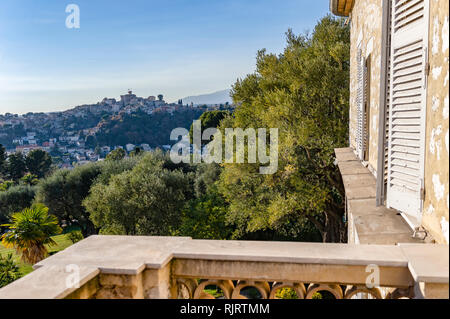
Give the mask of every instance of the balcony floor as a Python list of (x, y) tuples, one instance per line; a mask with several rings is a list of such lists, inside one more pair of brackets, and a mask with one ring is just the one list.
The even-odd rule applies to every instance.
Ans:
[(349, 242), (363, 244), (376, 244), (381, 245), (403, 243), (423, 243), (423, 240), (412, 237), (413, 231), (406, 222), (399, 212), (393, 209), (389, 209), (384, 206), (376, 207), (376, 180), (372, 173), (359, 161), (351, 148), (335, 149), (336, 157), (345, 188), (347, 204), (347, 211), (349, 226)]

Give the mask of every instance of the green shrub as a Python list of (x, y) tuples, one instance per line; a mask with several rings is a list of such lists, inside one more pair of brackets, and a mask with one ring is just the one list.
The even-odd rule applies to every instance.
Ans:
[(164, 161), (158, 153), (146, 153), (132, 170), (121, 173), (112, 177), (107, 185), (96, 183), (90, 190), (90, 194), (83, 202), (90, 219), (102, 234), (107, 229), (116, 231), (121, 230), (122, 234), (133, 235), (147, 235), (158, 236), (169, 235), (173, 229), (177, 229), (181, 221), (181, 216), (180, 212), (186, 202), (192, 198), (192, 189), (189, 175), (177, 169), (172, 171), (163, 167)]
[(323, 297), (321, 293), (319, 292), (317, 292), (313, 294), (312, 299), (323, 299)]
[(5, 258), (0, 255), (0, 288), (5, 286), (21, 277), (21, 274), (18, 266), (13, 259), (13, 258), (12, 254), (8, 254)]
[(75, 244), (75, 243), (80, 241), (84, 239), (84, 237), (81, 232), (82, 231), (77, 230), (75, 231), (73, 231), (68, 234), (68, 238)]
[(35, 194), (35, 187), (28, 186), (22, 185), (17, 186), (11, 186), (8, 190), (0, 192), (0, 224), (7, 223), (11, 214), (22, 210), (28, 207), (32, 204)]
[(96, 230), (82, 204), (83, 199), (87, 196), (92, 185), (101, 172), (100, 164), (96, 163), (89, 163), (89, 164), (78, 166), (72, 170), (62, 169), (56, 171), (50, 176), (40, 181), (37, 186), (36, 197), (35, 201), (45, 204), (49, 209), (50, 213), (56, 216), (62, 225), (65, 223), (68, 226), (79, 226), (84, 236), (96, 234)]
[(290, 288), (280, 288), (276, 293), (276, 298), (281, 299), (298, 299), (298, 296), (294, 289)]

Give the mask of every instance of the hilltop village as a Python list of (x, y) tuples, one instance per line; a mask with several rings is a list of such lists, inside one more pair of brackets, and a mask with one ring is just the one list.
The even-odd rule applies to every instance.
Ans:
[[(60, 167), (70, 168), (74, 165), (88, 162), (101, 160), (111, 151), (120, 147), (130, 153), (137, 147), (145, 151), (149, 151), (156, 147), (166, 149), (170, 147), (167, 133), (167, 143), (164, 138), (154, 139), (148, 134), (140, 134), (139, 139), (127, 138), (127, 134), (133, 135), (133, 130), (144, 126), (159, 125), (163, 122), (185, 126), (189, 123), (180, 123), (173, 118), (193, 119), (197, 118), (206, 111), (230, 108), (229, 104), (217, 105), (184, 105), (182, 100), (178, 100), (177, 103), (167, 103), (162, 94), (146, 97), (139, 97), (130, 90), (125, 94), (118, 99), (105, 97), (102, 101), (95, 104), (85, 104), (62, 112), (40, 113), (29, 113), (21, 115), (8, 113), (0, 116), (0, 143), (5, 147), (8, 154), (21, 152), (25, 155), (35, 149), (41, 149), (50, 153)], [(131, 125), (132, 129), (122, 127), (124, 122)], [(151, 123), (152, 119), (158, 119), (155, 123)], [(135, 143), (138, 139), (142, 143)]]

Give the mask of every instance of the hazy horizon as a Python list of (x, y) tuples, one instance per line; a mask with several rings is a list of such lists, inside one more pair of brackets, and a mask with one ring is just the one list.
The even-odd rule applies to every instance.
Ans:
[(236, 0), (209, 1), (203, 0), (188, 0), (154, 1), (132, 0), (125, 3), (111, 2), (105, 0), (91, 1), (84, 0), (74, 1), (80, 8), (80, 29), (68, 29), (65, 24), (68, 15), (65, 11), (67, 3), (37, 3), (31, 0), (5, 0), (0, 14), (0, 114), (8, 113), (47, 112), (62, 111), (78, 105), (96, 103), (105, 97), (117, 98), (131, 88), (138, 97), (163, 94), (166, 101), (172, 102), (183, 97), (201, 95), (229, 89), (236, 80), (254, 71), (256, 54), (259, 49), (266, 48), (268, 52), (280, 53), (285, 45), (285, 32), (291, 27), (295, 33), (311, 30), (314, 25), (328, 10), (328, 1), (308, 2), (308, 10), (304, 10), (305, 1), (287, 0), (281, 2), (273, 0), (252, 1)]
[[(42, 113), (63, 112), (69, 110), (78, 106), (85, 105), (92, 105), (102, 101), (105, 97), (110, 98), (115, 98), (118, 102), (120, 99), (120, 95), (128, 94), (127, 93), (128, 90), (125, 91), (116, 96), (106, 96), (102, 98), (98, 100), (80, 104), (74, 105), (69, 105), (61, 109), (57, 109), (49, 111), (41, 111), (39, 110), (20, 113), (16, 112), (0, 112), (0, 115), (4, 115), (5, 113), (9, 113), (14, 114), (23, 115), (30, 112), (37, 113)], [(177, 100), (183, 99), (203, 96), (207, 96), (226, 91), (231, 89), (223, 89), (225, 90), (220, 90), (212, 92), (205, 92), (189, 96), (181, 97), (174, 100), (165, 101), (168, 103), (175, 103), (179, 101)], [(147, 98), (147, 97), (152, 95), (156, 97), (159, 94), (143, 95), (139, 94), (139, 92), (132, 90), (133, 94), (134, 94), (138, 97), (143, 97)], [(220, 103), (223, 101), (219, 101), (216, 103)], [(159, 93), (164, 95), (162, 92)]]

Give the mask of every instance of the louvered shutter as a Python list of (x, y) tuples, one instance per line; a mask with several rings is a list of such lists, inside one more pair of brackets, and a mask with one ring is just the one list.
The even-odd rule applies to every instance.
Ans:
[(364, 121), (365, 117), (364, 110), (364, 93), (365, 81), (364, 77), (365, 73), (364, 69), (365, 67), (361, 49), (359, 49), (357, 58), (358, 62), (357, 73), (357, 118), (356, 147), (357, 155), (362, 161), (364, 158), (364, 145), (365, 141), (364, 130)]
[[(387, 82), (386, 97), (385, 123), (385, 127), (380, 129), (385, 129), (384, 152), (384, 161), (383, 180), (384, 178), (383, 185), (384, 188), (383, 193), (386, 194), (387, 192), (388, 178), (388, 173), (389, 161), (388, 163), (389, 155), (389, 140), (390, 136), (389, 131), (390, 107), (391, 107), (390, 102), (390, 93), (391, 85), (390, 87), (391, 75), (391, 54), (390, 49), (387, 53), (387, 64), (386, 68), (387, 68), (386, 72), (387, 74), (386, 78)], [(388, 47), (391, 47), (391, 23), (388, 29)], [(388, 12), (391, 13), (391, 10)], [(383, 197), (386, 198), (386, 195)]]
[(370, 130), (369, 124), (370, 122), (370, 71), (369, 73), (370, 67), (370, 55), (364, 60), (363, 79), (364, 86), (363, 97), (363, 139), (362, 150), (363, 160), (369, 161), (369, 152)]
[[(391, 88), (390, 84), (391, 78), (391, 50), (387, 50), (386, 55), (387, 62), (386, 65), (386, 99), (385, 116), (384, 127), (379, 129), (385, 129), (384, 140), (384, 145), (383, 170), (383, 201), (386, 200), (387, 188), (388, 183), (389, 161), (389, 142), (390, 134), (389, 130), (390, 108), (391, 108), (390, 101), (390, 93)], [(387, 29), (387, 47), (391, 49), (391, 35), (392, 25), (391, 21), (392, 11), (392, 7), (393, 6), (389, 5), (389, 25)]]
[(392, 0), (392, 10), (390, 87), (389, 130), (387, 198), (387, 206), (401, 211), (410, 216), (413, 223), (420, 225), (422, 206), (422, 190), (424, 167), (424, 149), (426, 102), (426, 65), (428, 33), (428, 0)]

